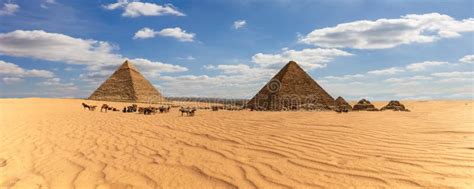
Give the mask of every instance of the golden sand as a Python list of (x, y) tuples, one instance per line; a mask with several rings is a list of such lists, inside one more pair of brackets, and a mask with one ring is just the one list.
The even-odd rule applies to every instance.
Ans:
[[(382, 187), (395, 188), (472, 188), (474, 184), (474, 126), (473, 101), (402, 101), (413, 112), (353, 112), (346, 114), (338, 114), (334, 112), (242, 112), (198, 110), (195, 117), (182, 117), (175, 107), (170, 113), (146, 116), (133, 113), (112, 112), (104, 113), (99, 112), (100, 106), (93, 112), (82, 109), (81, 101), (101, 106), (100, 102), (71, 99), (0, 99), (0, 188), (182, 188), (378, 188)], [(388, 102), (374, 102), (380, 108)], [(119, 108), (123, 107), (121, 103), (109, 103)]]

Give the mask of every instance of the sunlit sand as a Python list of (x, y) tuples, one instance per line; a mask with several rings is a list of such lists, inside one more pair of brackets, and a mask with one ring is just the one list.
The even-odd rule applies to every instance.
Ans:
[[(0, 188), (158, 188), (355, 188), (418, 188), (471, 188), (474, 184), (474, 121), (472, 101), (402, 101), (411, 112), (352, 112), (340, 114), (333, 112), (267, 112), (198, 110), (194, 117), (181, 116), (177, 108), (172, 108), (170, 113), (150, 115), (133, 113), (89, 111), (82, 108), (81, 102), (100, 106), (104, 102), (74, 99), (0, 99)], [(107, 103), (120, 108), (131, 103)], [(388, 102), (372, 102), (379, 109)]]

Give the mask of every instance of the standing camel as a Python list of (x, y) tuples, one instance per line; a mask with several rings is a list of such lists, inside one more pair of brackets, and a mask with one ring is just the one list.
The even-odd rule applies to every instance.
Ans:
[(103, 104), (101, 108), (101, 113), (104, 109), (105, 111), (106, 113), (107, 111), (109, 108), (109, 106), (107, 104)]

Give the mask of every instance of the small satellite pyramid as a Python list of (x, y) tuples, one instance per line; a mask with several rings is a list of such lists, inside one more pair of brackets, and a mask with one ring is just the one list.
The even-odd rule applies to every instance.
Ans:
[(352, 110), (352, 107), (343, 97), (339, 96), (335, 101), (335, 106), (350, 109), (348, 110)]
[(132, 102), (146, 102), (144, 103), (160, 101), (165, 100), (160, 93), (138, 70), (130, 61), (126, 60), (99, 88), (94, 91), (88, 99), (93, 100), (109, 101)]
[(352, 110), (357, 111), (363, 110), (364, 111), (378, 111), (377, 107), (376, 109), (375, 107), (371, 102), (365, 99), (361, 99), (358, 103), (354, 105)]
[(309, 105), (318, 107), (315, 109), (331, 109), (334, 105), (334, 98), (332, 97), (318, 84), (294, 61), (290, 61), (246, 104), (248, 108), (259, 110), (296, 110), (301, 107)]

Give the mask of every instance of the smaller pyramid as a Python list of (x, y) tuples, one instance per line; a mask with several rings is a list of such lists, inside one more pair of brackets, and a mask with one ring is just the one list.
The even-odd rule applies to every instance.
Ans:
[(335, 106), (340, 109), (340, 108), (349, 109), (347, 110), (352, 110), (352, 107), (343, 97), (339, 96), (335, 101)]
[(286, 110), (297, 110), (301, 109), (314, 110), (328, 110), (334, 107), (334, 99), (294, 61), (290, 61), (247, 103), (247, 108), (258, 110), (269, 110), (273, 111)]
[(365, 99), (361, 99), (358, 103), (354, 105), (352, 110), (357, 111), (378, 111), (377, 107), (376, 109), (375, 107), (371, 102)]
[(405, 106), (398, 101), (394, 100), (391, 101), (385, 106), (381, 108), (381, 111), (385, 110), (402, 111), (409, 111), (409, 110), (405, 108)]
[(142, 102), (147, 103), (152, 102), (163, 101), (164, 99), (158, 90), (146, 79), (130, 61), (126, 60), (99, 88), (92, 93), (88, 99), (93, 100), (109, 101), (132, 102)]

